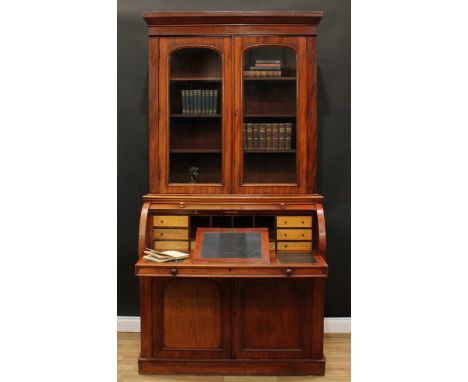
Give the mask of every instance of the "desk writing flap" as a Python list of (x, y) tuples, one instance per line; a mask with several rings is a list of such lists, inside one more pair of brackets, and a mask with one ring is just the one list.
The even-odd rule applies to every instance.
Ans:
[(245, 259), (250, 258), (261, 258), (262, 254), (262, 245), (261, 234), (258, 232), (206, 232), (203, 238), (201, 258), (241, 258)]

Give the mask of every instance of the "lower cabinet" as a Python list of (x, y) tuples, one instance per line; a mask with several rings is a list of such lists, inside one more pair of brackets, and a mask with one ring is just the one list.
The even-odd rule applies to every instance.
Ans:
[[(314, 323), (313, 306), (313, 279), (267, 279), (165, 278), (152, 278), (151, 303), (152, 315), (152, 341), (153, 357), (160, 359), (305, 359), (313, 357), (313, 328), (318, 326)], [(315, 339), (319, 341), (320, 350), (322, 337)], [(324, 356), (319, 352), (319, 357)]]

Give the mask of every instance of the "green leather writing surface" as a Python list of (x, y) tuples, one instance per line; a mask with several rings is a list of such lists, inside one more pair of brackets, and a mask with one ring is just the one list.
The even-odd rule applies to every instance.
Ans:
[(261, 258), (262, 249), (261, 246), (261, 233), (257, 232), (205, 232), (203, 238), (201, 258), (246, 258)]

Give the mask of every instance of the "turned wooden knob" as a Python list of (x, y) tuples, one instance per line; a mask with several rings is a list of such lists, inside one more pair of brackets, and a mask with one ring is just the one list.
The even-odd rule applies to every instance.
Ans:
[(176, 268), (172, 268), (171, 270), (171, 274), (174, 276), (176, 276), (177, 272), (177, 269)]
[(287, 277), (290, 277), (292, 274), (292, 269), (288, 268), (285, 272)]
[(286, 207), (285, 203), (281, 203), (280, 206), (281, 209), (284, 209)]
[(179, 208), (184, 208), (185, 206), (184, 207), (184, 202), (180, 202), (179, 204)]

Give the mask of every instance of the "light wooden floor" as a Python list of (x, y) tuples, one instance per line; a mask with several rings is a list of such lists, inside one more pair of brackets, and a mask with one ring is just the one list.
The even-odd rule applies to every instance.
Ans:
[(326, 369), (326, 375), (322, 377), (265, 377), (233, 376), (164, 376), (150, 375), (142, 376), (138, 374), (137, 367), (137, 362), (140, 346), (140, 333), (118, 333), (118, 382), (150, 381), (155, 382), (261, 382), (346, 382), (350, 381), (350, 334), (325, 334), (324, 354), (327, 360)]

